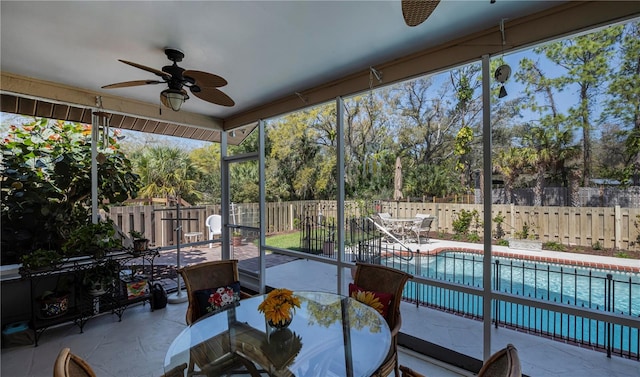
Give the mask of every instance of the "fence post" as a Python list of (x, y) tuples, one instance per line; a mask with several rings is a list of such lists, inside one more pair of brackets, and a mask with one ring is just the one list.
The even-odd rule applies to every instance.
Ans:
[[(500, 291), (499, 280), (499, 273), (500, 269), (499, 267), (500, 261), (496, 259), (495, 263), (494, 286), (496, 291)], [(495, 326), (496, 330), (498, 328), (499, 314), (499, 304), (498, 299), (494, 300), (495, 309)]]
[[(417, 253), (416, 258), (416, 262), (415, 264), (416, 268), (415, 275), (419, 277), (421, 276), (421, 269), (422, 265), (421, 260), (421, 254), (419, 249), (415, 252)], [(415, 286), (416, 298), (415, 296), (416, 302), (416, 309), (417, 307), (418, 309), (420, 300), (419, 301), (421, 284), (414, 282)]]
[(511, 213), (510, 220), (510, 238), (514, 238), (515, 226), (515, 207), (514, 203), (510, 203), (510, 209)]
[[(612, 308), (611, 303), (612, 305), (612, 274), (608, 272), (607, 277), (605, 284), (605, 311), (610, 312)], [(607, 321), (605, 329), (605, 336), (607, 355), (608, 358), (611, 358), (612, 340), (611, 334), (612, 326), (610, 322)]]
[(614, 238), (615, 236), (614, 244), (615, 250), (620, 250), (621, 248), (621, 243), (622, 239), (621, 235), (622, 231), (622, 225), (621, 227), (622, 221), (621, 209), (620, 205), (615, 205), (614, 208), (615, 216), (614, 214), (615, 219), (614, 224)]

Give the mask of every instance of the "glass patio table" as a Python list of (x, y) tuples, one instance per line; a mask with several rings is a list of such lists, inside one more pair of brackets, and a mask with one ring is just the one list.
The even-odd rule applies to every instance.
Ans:
[(239, 301), (236, 306), (210, 316), (202, 318), (183, 330), (174, 340), (166, 353), (164, 365), (165, 374), (173, 376), (188, 376), (192, 375), (219, 376), (239, 369), (254, 376), (347, 376), (351, 377), (370, 376), (383, 362), (390, 348), (391, 334), (385, 319), (374, 309), (351, 298), (326, 292), (293, 292), (300, 298), (301, 307), (296, 310), (290, 325), (284, 329), (274, 329), (268, 325), (263, 314), (258, 311), (258, 306), (267, 295), (261, 295)]
[(390, 227), (389, 231), (398, 235), (405, 239), (409, 234), (413, 225), (422, 220), (416, 217), (410, 218), (396, 218), (390, 217), (384, 220)]

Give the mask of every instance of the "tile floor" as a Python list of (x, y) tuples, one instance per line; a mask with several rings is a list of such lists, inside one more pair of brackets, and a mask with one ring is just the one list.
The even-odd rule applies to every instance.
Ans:
[[(0, 358), (1, 368), (0, 375), (8, 377), (48, 377), (52, 375), (52, 366), (60, 349), (67, 347), (82, 357), (92, 366), (98, 377), (157, 377), (162, 375), (165, 354), (171, 342), (185, 326), (184, 319), (186, 303), (170, 304), (164, 309), (151, 312), (148, 306), (137, 305), (127, 309), (121, 322), (117, 322), (117, 316), (106, 314), (90, 319), (84, 327), (84, 333), (80, 334), (76, 325), (66, 325), (45, 331), (40, 339), (38, 347), (26, 346), (3, 349)], [(404, 348), (400, 354), (400, 362), (429, 376), (438, 377), (455, 377), (472, 375), (456, 372), (454, 368), (447, 369), (438, 365), (437, 361), (430, 362), (428, 358)]]

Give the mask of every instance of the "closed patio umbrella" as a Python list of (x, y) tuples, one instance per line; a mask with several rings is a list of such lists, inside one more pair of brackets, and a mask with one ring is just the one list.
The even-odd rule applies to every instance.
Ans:
[(397, 157), (396, 160), (395, 164), (394, 187), (394, 193), (393, 198), (397, 201), (403, 199), (402, 188), (403, 183), (402, 180), (402, 166), (401, 162), (400, 157)]

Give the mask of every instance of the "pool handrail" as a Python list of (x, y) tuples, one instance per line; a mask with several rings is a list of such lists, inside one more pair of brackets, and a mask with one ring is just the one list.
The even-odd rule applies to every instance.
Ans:
[(408, 257), (400, 253), (396, 255), (395, 250), (391, 252), (393, 255), (404, 260), (409, 260), (413, 259), (414, 252), (411, 248), (407, 246), (400, 240), (396, 237), (383, 226), (375, 221), (372, 217), (368, 216), (367, 219), (373, 223), (378, 229), (388, 237), (392, 239), (397, 243), (403, 247), (410, 253)]

